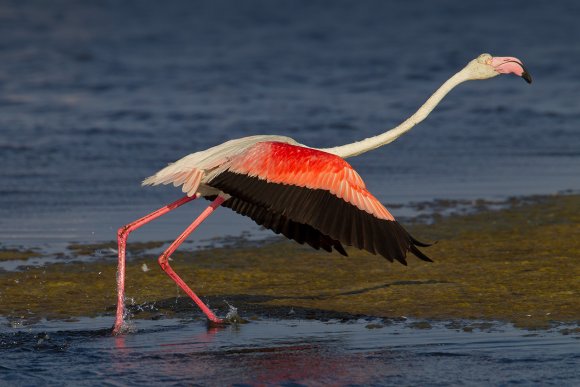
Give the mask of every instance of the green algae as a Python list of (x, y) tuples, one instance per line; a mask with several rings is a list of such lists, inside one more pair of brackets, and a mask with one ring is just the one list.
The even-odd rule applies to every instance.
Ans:
[[(518, 204), (507, 210), (482, 212), (473, 215), (444, 218), (432, 225), (416, 224), (408, 228), (420, 239), (438, 240), (437, 244), (425, 250), (436, 262), (430, 264), (410, 257), (408, 267), (387, 262), (383, 258), (348, 248), (349, 257), (315, 251), (288, 241), (273, 242), (262, 247), (220, 248), (189, 252), (175, 252), (171, 265), (193, 289), (224, 315), (227, 310), (226, 300), (238, 308), (243, 318), (254, 318), (269, 311), (278, 311), (277, 316), (286, 316), (298, 309), (324, 311), (352, 316), (371, 316), (389, 318), (410, 317), (422, 320), (449, 320), (475, 319), (507, 321), (524, 328), (545, 328), (564, 323), (577, 323), (580, 319), (580, 195), (535, 198), (529, 204)], [(65, 318), (111, 314), (114, 309), (116, 266), (104, 259), (88, 263), (59, 263), (20, 272), (0, 272), (0, 315), (12, 318)], [(139, 317), (173, 313), (181, 292), (156, 264), (156, 257), (146, 252), (147, 248), (162, 246), (162, 241), (141, 247), (128, 243), (134, 253), (127, 267), (127, 294), (135, 312), (145, 309)], [(81, 254), (107, 246), (111, 245), (76, 245), (70, 249)], [(198, 312), (185, 298), (179, 298), (190, 315), (200, 316)], [(428, 329), (428, 322), (422, 321), (416, 328)], [(144, 263), (152, 270), (143, 270)]]
[(30, 250), (24, 250), (12, 249), (0, 248), (0, 261), (22, 260), (26, 260), (32, 258), (41, 256), (41, 252)]

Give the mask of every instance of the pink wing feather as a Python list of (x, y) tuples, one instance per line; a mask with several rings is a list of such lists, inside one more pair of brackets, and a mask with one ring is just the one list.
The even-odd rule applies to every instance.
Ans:
[(355, 170), (343, 159), (338, 156), (315, 149), (278, 142), (260, 142), (233, 158), (229, 164), (229, 171), (258, 178), (267, 182), (328, 191), (337, 197), (380, 219), (394, 220), (394, 218), (386, 208), (367, 190), (364, 182)]

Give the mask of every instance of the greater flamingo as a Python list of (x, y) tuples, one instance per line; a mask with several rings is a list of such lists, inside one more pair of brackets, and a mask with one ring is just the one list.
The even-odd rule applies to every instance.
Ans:
[(492, 78), (500, 74), (516, 74), (531, 84), (531, 77), (519, 59), (512, 57), (493, 57), (488, 54), (481, 54), (448, 80), (410, 117), (397, 127), (377, 136), (353, 143), (332, 148), (316, 149), (303, 145), (288, 137), (272, 135), (257, 135), (229, 141), (209, 149), (188, 155), (164, 168), (143, 181), (143, 185), (173, 184), (181, 187), (186, 196), (151, 213), (123, 227), (118, 230), (118, 270), (117, 274), (118, 300), (114, 334), (123, 332), (124, 312), (125, 258), (126, 242), (130, 232), (200, 196), (213, 201), (157, 259), (161, 267), (193, 300), (213, 323), (223, 323), (169, 266), (169, 257), (190, 234), (218, 207), (222, 205), (251, 218), (257, 223), (302, 244), (306, 243), (316, 249), (333, 250), (345, 255), (344, 244), (378, 254), (391, 261), (396, 260), (405, 265), (408, 251), (424, 261), (432, 261), (416, 247), (429, 246), (416, 240), (398, 223), (387, 209), (365, 188), (365, 184), (357, 173), (344, 159), (369, 151), (391, 142), (425, 119), (446, 94), (462, 82)]

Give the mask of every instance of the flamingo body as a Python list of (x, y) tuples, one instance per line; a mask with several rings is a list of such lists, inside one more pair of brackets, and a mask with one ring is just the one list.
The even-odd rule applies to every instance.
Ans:
[(187, 194), (214, 198), (219, 191), (229, 196), (222, 205), (251, 218), (257, 223), (300, 243), (306, 243), (316, 249), (335, 250), (346, 256), (343, 244), (354, 246), (382, 256), (391, 261), (396, 260), (405, 264), (408, 250), (424, 260), (432, 261), (416, 247), (423, 245), (406, 232), (383, 205), (367, 190), (363, 180), (347, 161), (336, 155), (301, 145), (289, 138), (276, 136), (254, 136), (231, 141), (205, 151), (188, 156), (160, 171), (155, 175), (145, 180), (144, 184), (173, 184), (181, 187)]
[(196, 152), (186, 156), (169, 165), (143, 181), (143, 185), (173, 184), (176, 187), (181, 186), (184, 193), (191, 197), (195, 195), (202, 196), (216, 195), (220, 192), (205, 184), (223, 170), (231, 165), (231, 160), (256, 144), (262, 142), (273, 141), (299, 145), (296, 141), (288, 137), (272, 135), (257, 135), (231, 140), (202, 151)]

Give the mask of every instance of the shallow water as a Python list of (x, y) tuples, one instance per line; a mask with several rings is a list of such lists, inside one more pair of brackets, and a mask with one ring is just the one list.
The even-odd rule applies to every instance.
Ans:
[(474, 384), (497, 385), (515, 384), (572, 385), (578, 382), (580, 359), (578, 335), (566, 335), (556, 332), (518, 330), (508, 325), (486, 323), (472, 330), (449, 328), (449, 324), (428, 324), (429, 329), (417, 329), (425, 325), (408, 322), (385, 323), (379, 320), (361, 320), (345, 323), (335, 321), (291, 320), (262, 320), (220, 328), (208, 328), (202, 323), (183, 320), (134, 321), (136, 332), (126, 336), (112, 337), (109, 333), (111, 318), (67, 322), (47, 321), (15, 331), (4, 324), (0, 330), (0, 352), (2, 359), (0, 381), (11, 385), (51, 384), (90, 385), (140, 385), (144, 384), (191, 385), (263, 384), (282, 385), (423, 385)]

